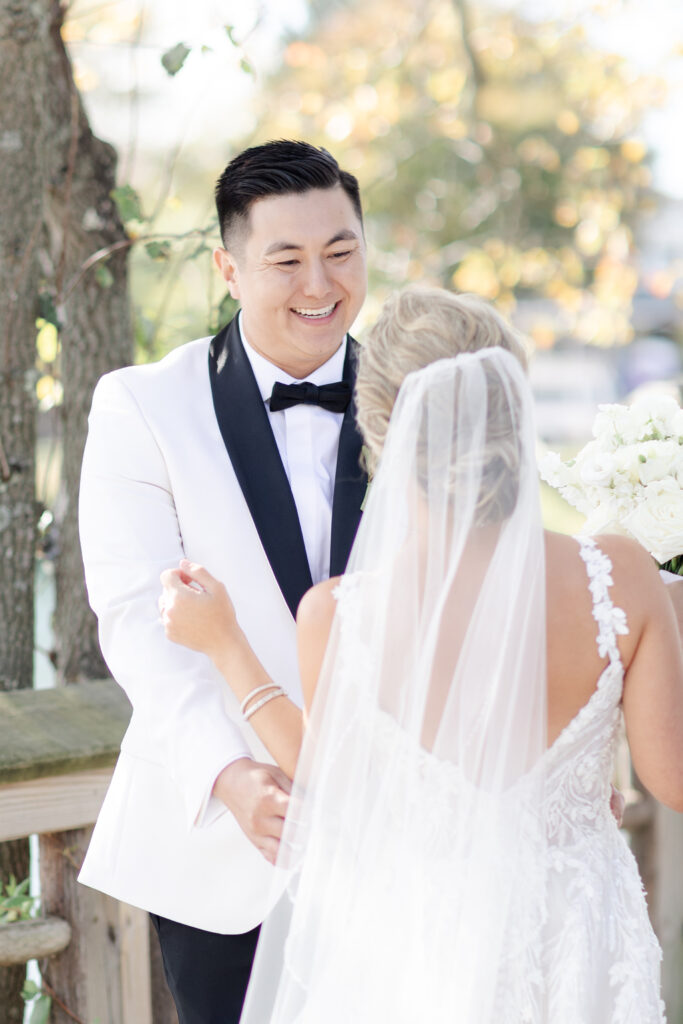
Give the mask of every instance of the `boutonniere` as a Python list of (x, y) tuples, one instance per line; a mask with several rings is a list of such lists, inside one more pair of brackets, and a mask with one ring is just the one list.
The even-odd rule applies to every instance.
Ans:
[(364, 512), (366, 507), (373, 479), (373, 475), (368, 468), (370, 464), (369, 456), (370, 454), (369, 449), (363, 444), (361, 451), (361, 458), (360, 462), (362, 467), (367, 473), (368, 480), (364, 496), (360, 508), (361, 512)]

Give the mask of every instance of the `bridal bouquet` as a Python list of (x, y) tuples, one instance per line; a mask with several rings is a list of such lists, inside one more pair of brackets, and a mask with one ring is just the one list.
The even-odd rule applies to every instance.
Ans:
[(593, 438), (573, 460), (564, 462), (556, 452), (549, 452), (540, 462), (541, 476), (561, 493), (564, 498), (587, 518), (584, 531), (589, 534), (608, 532), (627, 534), (639, 541), (663, 568), (683, 575), (683, 411), (671, 396), (657, 396), (636, 401), (632, 406), (613, 404), (600, 406), (593, 427)]

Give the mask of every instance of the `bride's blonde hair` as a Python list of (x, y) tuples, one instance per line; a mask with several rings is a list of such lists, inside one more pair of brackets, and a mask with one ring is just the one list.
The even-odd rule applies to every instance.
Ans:
[(475, 295), (454, 293), (434, 287), (409, 286), (391, 295), (384, 304), (378, 320), (366, 335), (360, 348), (356, 386), (357, 420), (366, 444), (366, 461), (368, 469), (373, 470), (383, 448), (393, 407), (401, 384), (407, 375), (441, 359), (496, 346), (502, 347), (514, 355), (526, 370), (527, 363), (526, 349), (521, 334), (508, 324), (492, 306)]

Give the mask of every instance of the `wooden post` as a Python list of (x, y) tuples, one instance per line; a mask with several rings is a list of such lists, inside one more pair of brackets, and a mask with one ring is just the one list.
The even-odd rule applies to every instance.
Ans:
[(659, 804), (655, 814), (653, 858), (657, 877), (656, 901), (653, 906), (656, 930), (663, 950), (662, 983), (669, 1024), (683, 1024), (683, 816)]
[(40, 857), (42, 900), (46, 912), (62, 917), (72, 925), (72, 941), (62, 953), (41, 964), (41, 972), (53, 999), (53, 1024), (73, 1024), (73, 1015), (87, 1024), (95, 1020), (100, 1024), (152, 1024), (147, 914), (78, 884), (77, 876), (91, 833), (91, 829), (75, 829), (70, 831), (43, 835), (40, 842)]

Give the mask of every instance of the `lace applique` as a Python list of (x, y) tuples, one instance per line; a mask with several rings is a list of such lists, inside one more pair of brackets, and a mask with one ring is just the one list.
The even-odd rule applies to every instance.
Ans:
[(598, 626), (598, 652), (601, 657), (608, 656), (611, 662), (621, 661), (616, 638), (617, 634), (625, 636), (629, 632), (625, 612), (620, 608), (614, 606), (609, 595), (609, 587), (613, 585), (611, 560), (597, 545), (594, 537), (576, 537), (580, 544), (580, 553), (585, 563), (589, 577), (589, 587), (593, 600), (593, 616)]

